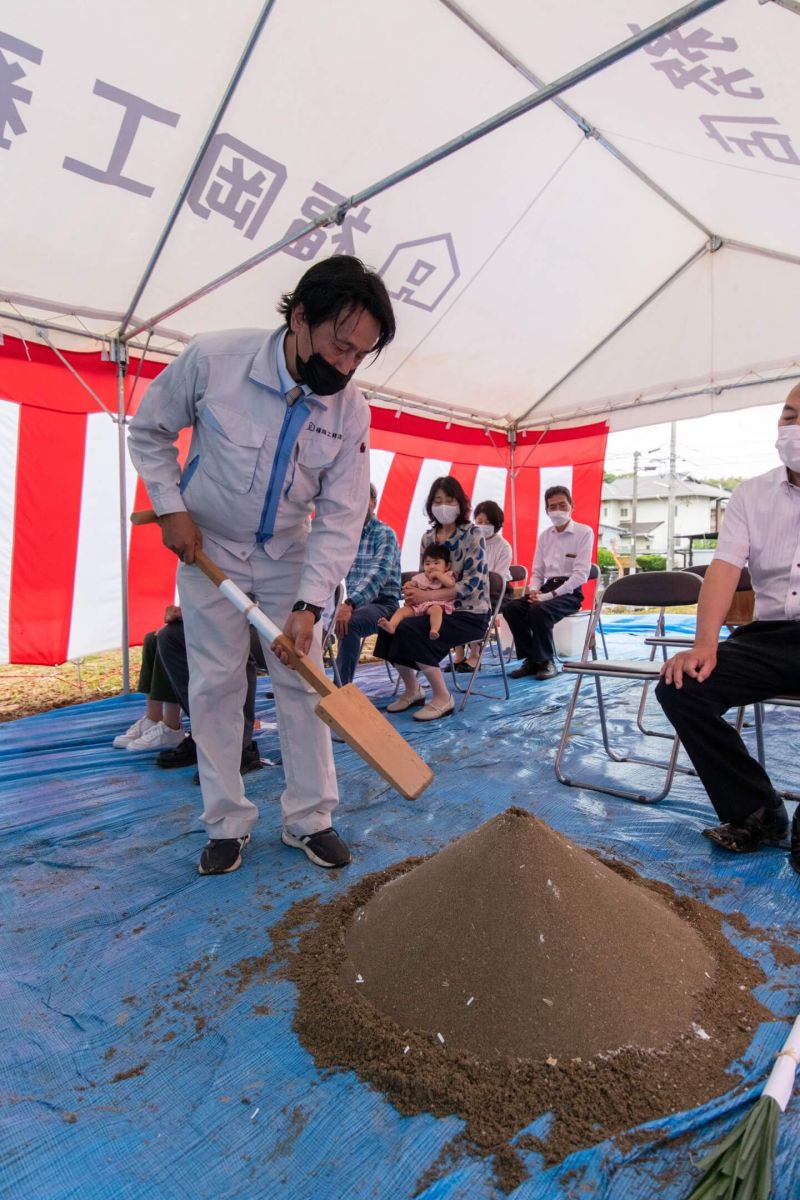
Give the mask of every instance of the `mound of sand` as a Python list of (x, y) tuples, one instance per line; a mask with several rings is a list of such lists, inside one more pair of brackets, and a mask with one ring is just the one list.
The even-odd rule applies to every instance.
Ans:
[(340, 980), (404, 1028), (423, 1031), (483, 1060), (509, 1056), (520, 1058), (584, 1058), (630, 1046), (656, 1051), (690, 1028), (701, 995), (713, 983), (714, 959), (696, 931), (654, 895), (646, 894), (527, 812), (511, 808), (383, 888), (358, 912), (346, 934)]
[[(519, 1149), (539, 1149), (548, 1162), (638, 1125), (705, 1102), (734, 1086), (728, 1065), (743, 1054), (759, 1021), (768, 1016), (749, 991), (764, 978), (758, 966), (742, 957), (724, 936), (718, 912), (659, 883), (643, 880), (622, 863), (603, 864), (524, 811), (512, 808), (428, 859), (409, 859), (365, 878), (330, 903), (302, 902), (271, 931), (274, 953), (247, 963), (247, 975), (279, 962), (299, 989), (294, 1028), (320, 1068), (354, 1069), (369, 1084), (383, 1090), (402, 1113), (458, 1114), (465, 1122), (464, 1135), (446, 1149), (453, 1159), (463, 1152), (492, 1155), (496, 1181), (508, 1191), (526, 1176)], [(545, 1143), (515, 1135), (543, 1112), (553, 1114)], [(420, 1188), (446, 1166), (447, 1155), (419, 1181)]]

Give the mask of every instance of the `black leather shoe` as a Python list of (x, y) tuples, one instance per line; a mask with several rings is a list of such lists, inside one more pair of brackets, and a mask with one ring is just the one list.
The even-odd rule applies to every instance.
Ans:
[(789, 824), (787, 811), (783, 803), (776, 808), (761, 807), (746, 817), (731, 823), (725, 823), (704, 829), (702, 834), (722, 848), (735, 853), (751, 853), (763, 846), (778, 846), (785, 845)]
[(251, 743), (243, 748), (240, 766), (240, 774), (244, 775), (258, 770), (262, 769), (263, 765), (257, 743), (251, 740)]
[(795, 871), (800, 875), (800, 804), (795, 810), (792, 822), (790, 844), (790, 864)]
[(157, 766), (164, 769), (170, 769), (186, 767), (197, 763), (197, 747), (190, 733), (175, 749), (161, 751), (156, 758)]
[(522, 665), (509, 673), (512, 679), (522, 678), (535, 675), (539, 668), (539, 664), (526, 659)]
[(539, 664), (539, 668), (535, 673), (535, 679), (542, 681), (554, 678), (558, 673), (552, 659)]

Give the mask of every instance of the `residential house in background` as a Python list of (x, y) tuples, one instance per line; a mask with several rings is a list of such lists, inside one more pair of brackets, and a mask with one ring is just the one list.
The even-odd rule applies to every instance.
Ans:
[[(674, 529), (677, 550), (688, 545), (687, 536), (717, 532), (729, 491), (688, 478), (678, 478), (674, 485)], [(639, 473), (636, 523), (636, 554), (667, 554), (669, 483), (668, 477)], [(633, 480), (632, 475), (603, 484), (599, 528), (599, 544), (625, 554), (631, 552), (631, 533)], [(695, 552), (694, 561), (703, 561)]]

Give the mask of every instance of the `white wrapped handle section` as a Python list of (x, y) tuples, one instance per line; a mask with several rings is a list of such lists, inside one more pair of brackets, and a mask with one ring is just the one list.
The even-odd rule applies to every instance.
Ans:
[(797, 1016), (789, 1035), (777, 1057), (762, 1094), (773, 1098), (778, 1104), (782, 1112), (786, 1110), (793, 1091), (796, 1074), (800, 1060), (800, 1015)]
[(234, 606), (245, 615), (248, 621), (270, 644), (280, 635), (281, 631), (277, 625), (269, 619), (256, 603), (251, 600), (229, 577), (219, 584), (219, 589)]

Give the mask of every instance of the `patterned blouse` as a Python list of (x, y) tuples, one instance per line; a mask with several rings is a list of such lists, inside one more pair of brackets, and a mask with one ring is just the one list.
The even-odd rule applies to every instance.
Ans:
[[(488, 570), (484, 540), (479, 526), (467, 524), (456, 527), (451, 537), (440, 543), (448, 547), (451, 557), (451, 568), (457, 579), (454, 605), (456, 610), (482, 614), (490, 612), (489, 583)], [(421, 540), (421, 563), (425, 548), (436, 541), (436, 530), (432, 528), (424, 533)]]

